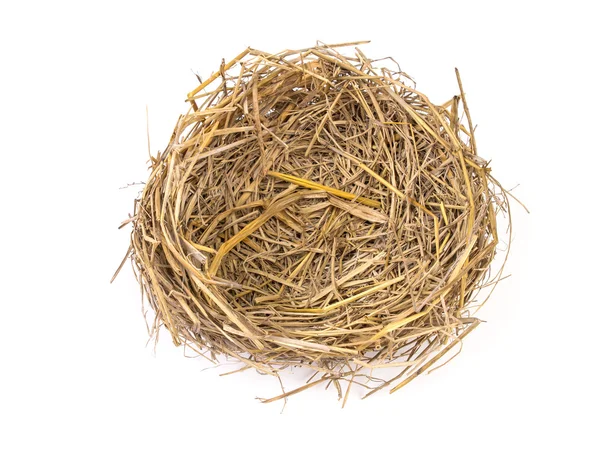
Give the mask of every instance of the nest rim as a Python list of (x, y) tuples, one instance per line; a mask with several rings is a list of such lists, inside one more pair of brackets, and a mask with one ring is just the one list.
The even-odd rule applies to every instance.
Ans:
[[(460, 77), (456, 70), (460, 94), (439, 107), (404, 81), (410, 78), (401, 71), (376, 66), (357, 48), (354, 57), (341, 54), (338, 46), (318, 45), (312, 48), (271, 54), (248, 48), (188, 94), (191, 110), (178, 121), (168, 147), (151, 160), (151, 174), (135, 206), (129, 255), (145, 296), (155, 313), (154, 334), (164, 324), (176, 345), (186, 343), (213, 361), (219, 353), (239, 360), (243, 367), (276, 376), (289, 365), (312, 368), (320, 377), (302, 387), (263, 401), (274, 401), (321, 382), (334, 382), (341, 396), (339, 381), (364, 385), (369, 395), (394, 383), (393, 393), (437, 362), (481, 322), (471, 315), (486, 302), (474, 302), (475, 294), (484, 286), (496, 287), (504, 265), (493, 276), (490, 269), (499, 240), (496, 219), (498, 211), (511, 215), (506, 192), (493, 177), (487, 162), (478, 157), (473, 128)], [(390, 380), (378, 381), (366, 373), (396, 364), (402, 370)], [(461, 106), (468, 125), (461, 124)]]

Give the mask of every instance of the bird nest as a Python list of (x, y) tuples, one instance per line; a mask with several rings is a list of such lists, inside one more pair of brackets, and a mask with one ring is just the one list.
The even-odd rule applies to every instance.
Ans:
[(472, 124), (458, 72), (459, 95), (440, 106), (431, 103), (399, 68), (387, 68), (358, 51), (347, 57), (334, 46), (319, 45), (313, 48), (271, 54), (248, 48), (188, 94), (191, 110), (179, 119), (167, 148), (151, 161), (151, 173), (135, 205), (130, 253), (140, 282), (156, 317), (154, 328), (164, 325), (177, 345), (186, 344), (212, 360), (225, 356), (239, 360), (242, 369), (252, 368), (278, 377), (286, 367), (303, 366), (315, 371), (307, 384), (265, 401), (273, 401), (320, 383), (333, 383), (341, 395), (351, 384), (364, 385), (366, 395), (388, 386), (393, 392), (435, 364), (480, 323), (472, 314), (482, 303), (473, 299), (483, 286), (495, 285), (500, 275), (491, 276), (490, 267), (498, 241), (496, 213), (507, 209), (506, 193), (491, 175), (489, 166), (477, 153)]

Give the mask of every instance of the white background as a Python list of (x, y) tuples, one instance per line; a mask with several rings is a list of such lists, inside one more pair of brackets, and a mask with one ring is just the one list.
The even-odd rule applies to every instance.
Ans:
[[(0, 9), (0, 262), (0, 459), (314, 458), (542, 458), (598, 458), (598, 266), (598, 138), (599, 120), (598, 28), (594, 2), (406, 2), (303, 1), (299, 2), (76, 2), (2, 2)], [(147, 178), (146, 105), (149, 109), (152, 153), (165, 146), (178, 115), (187, 109), (184, 95), (197, 84), (194, 72), (206, 76), (248, 46), (274, 52), (313, 45), (317, 39), (332, 42), (371, 39), (362, 49), (371, 57), (392, 55), (434, 102), (442, 103), (458, 92), (453, 67), (460, 69), (477, 129), (480, 156), (492, 159), (494, 174), (525, 202), (532, 214), (513, 205), (515, 235), (506, 279), (479, 315), (486, 322), (467, 338), (463, 351), (450, 365), (418, 379), (393, 396), (384, 392), (363, 401), (358, 388), (343, 411), (334, 391), (317, 388), (291, 398), (282, 414), (282, 403), (263, 405), (254, 397), (278, 395), (278, 383), (250, 372), (219, 378), (230, 366), (206, 370), (208, 362), (184, 357), (164, 333), (155, 350), (148, 345), (138, 289), (128, 265), (113, 286), (107, 283), (128, 247), (129, 229), (117, 231), (140, 187), (119, 188)]]

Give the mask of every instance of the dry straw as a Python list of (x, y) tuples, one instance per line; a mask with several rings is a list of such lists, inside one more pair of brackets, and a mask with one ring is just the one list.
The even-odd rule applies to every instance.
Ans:
[(334, 384), (345, 403), (351, 385), (363, 385), (365, 396), (388, 386), (392, 393), (434, 365), (480, 323), (471, 313), (484, 302), (473, 302), (476, 291), (496, 283), (500, 275), (491, 276), (490, 267), (498, 241), (495, 213), (508, 210), (506, 194), (477, 153), (471, 120), (458, 71), (459, 95), (438, 107), (414, 89), (407, 74), (381, 66), (357, 49), (351, 57), (340, 54), (339, 48), (354, 43), (269, 54), (248, 48), (188, 94), (191, 110), (178, 121), (168, 147), (151, 161), (151, 174), (135, 207), (130, 254), (145, 295), (156, 315), (153, 331), (164, 325), (177, 345), (185, 344), (212, 360), (224, 355), (241, 361), (241, 370), (251, 368), (277, 377), (289, 366), (304, 366), (315, 371), (305, 385), (265, 401), (274, 401), (319, 384)]

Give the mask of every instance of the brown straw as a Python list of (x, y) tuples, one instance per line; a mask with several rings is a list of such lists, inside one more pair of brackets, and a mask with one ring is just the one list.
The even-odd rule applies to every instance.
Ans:
[[(265, 401), (277, 400), (319, 384), (333, 383), (341, 396), (353, 383), (367, 387), (367, 395), (388, 386), (395, 391), (432, 366), (480, 323), (472, 316), (475, 294), (484, 286), (495, 285), (501, 274), (491, 277), (489, 268), (498, 243), (496, 212), (509, 212), (506, 193), (491, 175), (488, 165), (477, 154), (471, 119), (457, 70), (460, 94), (438, 107), (405, 82), (411, 80), (400, 71), (377, 66), (357, 48), (353, 57), (341, 54), (336, 46), (319, 45), (313, 48), (271, 54), (248, 48), (187, 95), (192, 109), (179, 119), (167, 148), (152, 160), (150, 176), (140, 198), (136, 202), (130, 252), (142, 288), (156, 316), (154, 330), (164, 324), (176, 345), (187, 344), (215, 361), (221, 355), (237, 358), (243, 366), (279, 377), (283, 368), (302, 365), (316, 372), (306, 385)], [(378, 370), (397, 366), (400, 373), (389, 380), (377, 377)], [(468, 122), (465, 128), (460, 121), (464, 110)]]

